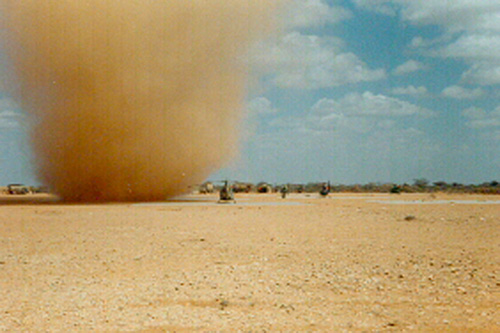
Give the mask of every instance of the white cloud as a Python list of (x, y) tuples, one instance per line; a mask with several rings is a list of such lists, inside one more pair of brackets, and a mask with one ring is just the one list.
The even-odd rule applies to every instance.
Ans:
[(432, 111), (407, 102), (399, 99), (381, 95), (376, 95), (370, 92), (365, 92), (361, 94), (357, 93), (351, 93), (338, 100), (325, 98), (321, 99), (314, 104), (306, 115), (299, 116), (281, 117), (273, 120), (270, 125), (280, 130), (287, 132), (300, 133), (306, 135), (322, 135), (326, 132), (344, 132), (369, 133), (367, 132), (401, 129), (398, 125), (398, 121), (411, 116), (425, 117), (434, 115)]
[(391, 90), (391, 93), (397, 95), (411, 95), (415, 96), (420, 95), (424, 95), (428, 93), (428, 91), (426, 87), (425, 86), (421, 86), (417, 87), (411, 85), (407, 87), (397, 87)]
[(462, 77), (462, 81), (466, 83), (474, 84), (487, 85), (491, 85), (500, 84), (500, 63), (482, 62), (477, 62), (472, 65), (470, 69), (463, 73)]
[(316, 115), (341, 116), (361, 116), (365, 117), (370, 116), (396, 117), (417, 115), (422, 116), (428, 116), (432, 115), (432, 111), (399, 99), (386, 96), (381, 94), (377, 95), (370, 92), (364, 92), (363, 94), (355, 93), (350, 94), (339, 100), (323, 99), (317, 102), (312, 108), (312, 113)]
[(277, 113), (278, 111), (277, 109), (273, 107), (271, 101), (264, 97), (258, 97), (251, 100), (247, 103), (247, 109), (250, 115), (254, 115), (269, 114)]
[(492, 32), (480, 34), (467, 34), (462, 36), (452, 43), (434, 52), (436, 55), (447, 58), (461, 58), (471, 64), (471, 68), (462, 74), (462, 81), (466, 83), (485, 85), (489, 85), (500, 84), (500, 34), (492, 34)]
[[(264, 97), (257, 97), (247, 101), (245, 110), (243, 126), (240, 130), (240, 135), (244, 142), (250, 138), (250, 137), (254, 137), (259, 131), (263, 124), (264, 119), (261, 116), (276, 114), (280, 111), (273, 106), (271, 101)], [(266, 125), (267, 125), (268, 120), (266, 120)]]
[(301, 28), (320, 27), (326, 24), (334, 24), (350, 18), (352, 15), (350, 11), (340, 6), (331, 6), (324, 0), (294, 0), (289, 2), (287, 10), (285, 12), (285, 27), (289, 29)]
[(411, 42), (410, 45), (411, 48), (420, 48), (425, 46), (428, 45), (428, 41), (422, 37), (420, 36), (416, 36), (418, 37), (414, 37)]
[(423, 63), (413, 60), (409, 60), (396, 68), (393, 72), (396, 75), (402, 75), (406, 74), (425, 69), (426, 67)]
[(17, 111), (18, 107), (10, 98), (4, 98), (0, 100), (0, 129), (7, 129), (18, 128), (23, 120), (22, 114)]
[(462, 115), (467, 118), (472, 119), (484, 119), (487, 117), (487, 113), (484, 109), (476, 107), (472, 107), (462, 111)]
[(20, 124), (19, 122), (20, 118), (20, 116), (17, 112), (9, 111), (0, 111), (0, 129), (7, 129), (18, 128)]
[(358, 6), (362, 8), (376, 12), (382, 14), (390, 16), (395, 16), (397, 13), (397, 8), (393, 3), (392, 5), (389, 1), (383, 0), (353, 0), (354, 3)]
[(463, 35), (454, 42), (434, 52), (436, 55), (447, 58), (462, 58), (472, 65), (462, 76), (462, 81), (468, 83), (484, 85), (489, 85), (500, 84), (500, 34), (494, 34), (490, 32), (481, 34), (469, 34)]
[(465, 117), (469, 119), (469, 120), (466, 124), (468, 127), (476, 129), (498, 129), (500, 126), (500, 105), (490, 112), (486, 112), (485, 110), (478, 108), (470, 108), (463, 111), (462, 114)]
[[(355, 99), (360, 99), (365, 101), (380, 100), (389, 107), (394, 104), (394, 99), (385, 99), (381, 96), (365, 93), (333, 100), (329, 99), (318, 101), (309, 113), (277, 119), (273, 126), (275, 130), (267, 133), (258, 140), (251, 141), (256, 145), (266, 147), (266, 154), (258, 155), (261, 162), (261, 155), (274, 157), (276, 161), (274, 168), (267, 167), (263, 172), (268, 178), (273, 169), (280, 170), (277, 177), (292, 171), (277, 167), (284, 160), (300, 160), (304, 162), (304, 170), (308, 170), (308, 177), (326, 178), (331, 177), (330, 170), (335, 170), (336, 180), (343, 183), (377, 181), (400, 181), (396, 179), (413, 179), (415, 173), (421, 174), (422, 168), (435, 162), (439, 152), (439, 143), (434, 142), (429, 136), (416, 127), (408, 126), (404, 116), (379, 116), (365, 115), (358, 112), (352, 113), (348, 110)], [(410, 113), (396, 110), (392, 112), (381, 112), (381, 114), (393, 114), (404, 115)], [(283, 178), (294, 179), (292, 173)]]
[(438, 52), (441, 56), (468, 59), (476, 61), (496, 61), (500, 60), (500, 56), (499, 52), (500, 48), (500, 35), (487, 34), (470, 34), (466, 35), (463, 35), (454, 42), (446, 46), (439, 51)]
[(381, 0), (374, 3), (377, 5), (370, 5), (371, 1), (355, 1), (364, 8), (374, 10), (373, 6), (391, 5), (397, 7), (402, 19), (414, 25), (437, 25), (444, 28), (444, 34), (434, 40), (426, 40), (421, 37), (415, 37), (409, 47), (427, 50), (427, 54), (447, 58), (456, 58), (463, 59), (472, 67), (462, 75), (462, 82), (485, 85), (491, 85), (500, 84), (500, 0), (484, 0), (480, 1), (472, 0), (439, 1), (419, 0)]
[(500, 4), (497, 0), (481, 0), (483, 1), (469, 0), (439, 1), (417, 0), (395, 0), (386, 2), (391, 3), (396, 3), (402, 5), (402, 15), (403, 19), (415, 24), (427, 25), (431, 24), (444, 25), (449, 31), (481, 30), (486, 29), (491, 30), (500, 31), (500, 24), (499, 20)]
[(291, 32), (275, 43), (261, 43), (254, 51), (251, 62), (255, 69), (270, 76), (273, 83), (278, 86), (284, 88), (315, 89), (339, 86), (366, 81), (373, 81), (385, 78), (386, 74), (383, 69), (371, 70), (365, 63), (352, 53), (342, 51), (343, 43), (339, 38), (331, 37), (323, 37), (312, 35), (305, 35), (298, 32)]
[(469, 89), (462, 87), (454, 85), (446, 88), (441, 92), (444, 97), (458, 99), (476, 99), (482, 97), (485, 93), (481, 88)]
[[(354, 0), (355, 3), (362, 8), (390, 15), (399, 12), (403, 19), (411, 23), (421, 25), (444, 25), (449, 31), (491, 30), (500, 31), (500, 24), (499, 20), (500, 4), (497, 0), (465, 0), (443, 1), (417, 0)], [(381, 10), (381, 8), (390, 8), (391, 10)]]
[(473, 120), (467, 123), (469, 127), (478, 129), (490, 127), (500, 127), (500, 118), (497, 117), (495, 118), (481, 119)]

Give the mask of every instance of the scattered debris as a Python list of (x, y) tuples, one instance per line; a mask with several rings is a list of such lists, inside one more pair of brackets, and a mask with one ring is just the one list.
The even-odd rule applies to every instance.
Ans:
[(221, 311), (222, 310), (224, 310), (228, 305), (229, 307), (229, 302), (226, 300), (221, 300), (219, 303)]

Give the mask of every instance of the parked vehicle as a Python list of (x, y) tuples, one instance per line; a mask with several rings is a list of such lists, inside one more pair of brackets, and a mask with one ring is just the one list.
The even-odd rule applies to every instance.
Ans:
[(9, 184), (7, 187), (7, 193), (13, 195), (22, 195), (29, 194), (30, 192), (29, 188), (27, 186), (20, 184)]

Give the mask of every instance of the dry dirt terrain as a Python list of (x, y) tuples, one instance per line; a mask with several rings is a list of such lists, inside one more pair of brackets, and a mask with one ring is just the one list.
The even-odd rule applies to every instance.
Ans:
[(294, 195), (282, 200), (278, 194), (262, 195), (237, 195), (237, 204), (215, 204), (216, 196), (191, 196), (182, 201), (156, 204), (65, 205), (43, 196), (0, 196), (0, 331), (232, 331), (402, 331), (500, 331), (500, 200), (498, 196), (399, 195), (333, 194), (323, 200), (316, 195)]

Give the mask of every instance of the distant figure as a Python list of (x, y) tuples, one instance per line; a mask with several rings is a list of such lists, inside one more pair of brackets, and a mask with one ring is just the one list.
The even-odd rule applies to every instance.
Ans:
[(220, 191), (219, 196), (219, 203), (222, 203), (235, 202), (234, 198), (234, 194), (233, 190), (229, 184), (227, 180), (226, 182), (225, 180), (224, 185)]
[(289, 190), (288, 185), (283, 185), (280, 190), (282, 198), (285, 199), (287, 194), (288, 194)]
[(320, 195), (323, 197), (329, 196), (327, 195), (330, 193), (331, 185), (330, 187), (330, 182), (326, 183), (324, 183), (320, 191)]

